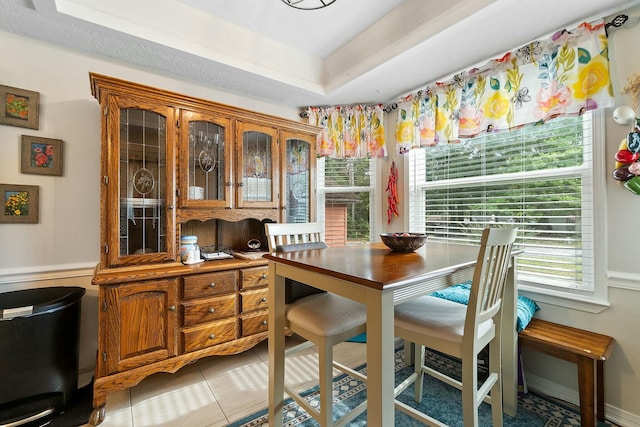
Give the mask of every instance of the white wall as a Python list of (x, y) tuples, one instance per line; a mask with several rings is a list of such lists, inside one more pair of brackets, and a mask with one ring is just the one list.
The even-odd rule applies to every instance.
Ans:
[[(91, 284), (93, 269), (99, 260), (99, 190), (100, 124), (99, 105), (91, 94), (88, 73), (94, 72), (169, 90), (263, 113), (300, 120), (297, 110), (285, 108), (146, 72), (99, 58), (82, 55), (0, 31), (0, 84), (40, 92), (40, 125), (38, 130), (0, 125), (0, 183), (13, 184), (36, 185), (40, 187), (40, 219), (38, 224), (0, 224), (0, 293), (32, 287), (65, 286), (81, 286), (87, 289), (82, 305), (80, 368), (80, 384), (88, 382), (93, 374), (97, 345), (97, 288)], [(64, 176), (58, 177), (20, 173), (20, 147), (21, 135), (32, 135), (63, 140)]]
[[(4, 58), (0, 63), (0, 84), (38, 91), (41, 96), (40, 129), (35, 130), (0, 125), (0, 183), (39, 185), (41, 194), (40, 224), (0, 224), (0, 292), (29, 287), (60, 285), (84, 286), (88, 290), (83, 302), (80, 370), (90, 376), (96, 351), (97, 290), (90, 283), (93, 268), (98, 260), (100, 127), (98, 105), (90, 93), (88, 74), (91, 71), (274, 115), (298, 119), (295, 111), (146, 72), (93, 57), (80, 55), (9, 34), (0, 32), (0, 50)], [(606, 151), (607, 176), (598, 177), (606, 181), (607, 196), (598, 201), (607, 205), (607, 240), (609, 297), (611, 308), (595, 314), (542, 303), (539, 317), (612, 335), (616, 341), (610, 360), (605, 363), (607, 415), (623, 426), (640, 425), (640, 292), (640, 268), (634, 240), (640, 209), (640, 197), (630, 193), (610, 177), (618, 144), (631, 129), (614, 123), (607, 110)], [(24, 134), (64, 140), (64, 175), (59, 177), (20, 174), (20, 136)], [(629, 96), (620, 93), (631, 73), (640, 73), (640, 26), (616, 30), (610, 38), (610, 53), (617, 105), (632, 105)], [(525, 364), (529, 378), (566, 398), (577, 401), (577, 375), (575, 366), (546, 356), (526, 353)], [(391, 159), (380, 162), (380, 209), (386, 210), (384, 189)], [(380, 215), (380, 230), (386, 229), (385, 215)], [(390, 141), (393, 134), (392, 125), (387, 123), (387, 136)]]

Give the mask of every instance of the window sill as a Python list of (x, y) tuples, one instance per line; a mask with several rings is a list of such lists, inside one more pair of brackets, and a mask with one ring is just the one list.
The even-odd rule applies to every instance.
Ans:
[(566, 292), (554, 291), (555, 290), (541, 289), (524, 285), (518, 285), (518, 294), (530, 298), (538, 303), (542, 303), (583, 311), (596, 314), (610, 308), (610, 303), (606, 300), (589, 297), (580, 296)]

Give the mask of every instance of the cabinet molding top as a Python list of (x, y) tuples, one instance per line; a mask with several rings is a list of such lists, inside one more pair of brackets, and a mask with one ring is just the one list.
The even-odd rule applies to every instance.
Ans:
[(211, 112), (226, 116), (232, 116), (240, 120), (250, 120), (254, 122), (263, 122), (268, 125), (286, 127), (292, 130), (304, 132), (318, 133), (321, 128), (306, 123), (257, 112), (212, 101), (145, 85), (99, 74), (93, 72), (89, 72), (91, 92), (98, 102), (102, 102), (101, 98), (102, 92), (118, 94), (118, 93), (137, 94), (144, 97), (154, 99), (172, 105), (177, 108), (194, 108), (205, 109)]

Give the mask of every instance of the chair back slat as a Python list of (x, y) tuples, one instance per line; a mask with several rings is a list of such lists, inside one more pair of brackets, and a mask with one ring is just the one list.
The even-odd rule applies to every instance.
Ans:
[(467, 310), (467, 315), (465, 327), (465, 333), (477, 334), (477, 328), (479, 324), (495, 316), (500, 313), (506, 280), (508, 272), (512, 247), (516, 236), (516, 229), (504, 228), (488, 228), (483, 231), (477, 263), (475, 269)]
[(274, 252), (278, 246), (283, 245), (298, 244), (314, 242), (320, 242), (324, 241), (324, 224), (320, 222), (314, 222), (312, 223), (266, 223), (265, 228), (270, 252)]

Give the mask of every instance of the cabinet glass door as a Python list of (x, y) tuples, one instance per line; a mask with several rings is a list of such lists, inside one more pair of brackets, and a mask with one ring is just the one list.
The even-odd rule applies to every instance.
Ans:
[(277, 159), (278, 155), (277, 146), (277, 130), (269, 127), (239, 122), (238, 127), (238, 140), (242, 142), (238, 154), (238, 162), (239, 166), (237, 188), (238, 207), (243, 208), (253, 207), (258, 208), (277, 208), (277, 195), (275, 191), (278, 187)]
[(183, 111), (181, 115), (183, 124), (181, 133), (182, 147), (181, 153), (188, 153), (188, 158), (181, 158), (181, 168), (186, 168), (181, 175), (181, 206), (231, 207), (230, 150), (228, 138), (229, 121), (190, 111)]
[(315, 180), (314, 159), (315, 154), (314, 147), (315, 136), (283, 132), (284, 144), (282, 158), (284, 162), (284, 179), (282, 184), (283, 203), (282, 207), (283, 213), (282, 221), (289, 223), (302, 223), (312, 221), (315, 217), (315, 199), (312, 195)]
[(113, 138), (119, 158), (117, 165), (119, 181), (117, 199), (121, 203), (112, 205), (119, 206), (119, 220), (117, 236), (112, 242), (117, 241), (118, 249), (109, 251), (111, 265), (133, 264), (148, 261), (163, 261), (172, 259), (175, 252), (173, 242), (174, 238), (171, 189), (166, 186), (173, 181), (173, 162), (169, 160), (173, 154), (167, 152), (169, 134), (167, 127), (170, 110), (159, 111), (137, 108), (118, 108), (118, 115), (112, 122), (117, 128), (117, 138)]

